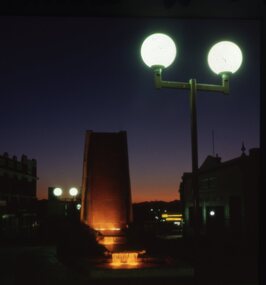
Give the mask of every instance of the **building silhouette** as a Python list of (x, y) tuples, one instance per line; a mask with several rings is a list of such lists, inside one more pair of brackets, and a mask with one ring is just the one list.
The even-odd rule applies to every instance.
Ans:
[[(208, 156), (199, 169), (200, 218), (201, 228), (201, 233), (206, 234), (226, 234), (237, 237), (242, 236), (251, 239), (257, 238), (258, 232), (258, 198), (260, 175), (260, 149), (256, 148), (250, 149), (249, 154), (245, 155), (245, 148), (242, 144), (242, 154), (238, 157), (228, 161), (222, 162), (220, 157)], [(182, 181), (180, 185), (180, 198), (182, 203), (185, 225), (184, 229), (187, 234), (191, 233), (194, 225), (193, 204), (192, 177), (192, 173), (184, 173), (182, 177)]]
[(36, 201), (37, 171), (37, 163), (35, 159), (28, 159), (26, 155), (22, 155), (19, 161), (16, 156), (10, 157), (6, 152), (0, 156), (0, 227), (3, 236), (13, 236), (20, 235), (23, 231), (27, 231), (27, 232), (37, 225), (36, 216)]
[(132, 220), (132, 214), (131, 195), (128, 158), (127, 139), (126, 131), (115, 133), (99, 133), (87, 130), (86, 134), (83, 167), (82, 192), (81, 221), (92, 228), (106, 235), (118, 234), (127, 227)]

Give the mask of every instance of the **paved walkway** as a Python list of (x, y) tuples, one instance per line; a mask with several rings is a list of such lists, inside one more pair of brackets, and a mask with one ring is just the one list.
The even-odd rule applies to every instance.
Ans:
[[(46, 285), (83, 285), (120, 284), (133, 285), (161, 284), (190, 285), (194, 284), (192, 276), (193, 272), (193, 267), (183, 266), (180, 262), (178, 267), (166, 268), (147, 268), (131, 270), (117, 270), (98, 268), (92, 267), (85, 259), (73, 260), (69, 263), (63, 263), (58, 260), (56, 254), (56, 248), (53, 246), (9, 246), (4, 248), (0, 248), (0, 285), (18, 285), (23, 284)], [(257, 285), (258, 283), (254, 282), (250, 279), (228, 278), (231, 272), (239, 271), (233, 276), (241, 276), (241, 270), (246, 277), (246, 267), (235, 266), (235, 260), (229, 260), (227, 266), (218, 263), (212, 256), (207, 264), (205, 255), (205, 262), (200, 263), (200, 271), (202, 276), (205, 276), (199, 284), (226, 285)], [(221, 265), (228, 272), (224, 272), (224, 277), (220, 267)], [(206, 279), (206, 275), (210, 277)]]
[(23, 246), (25, 247), (17, 246), (13, 247), (0, 248), (0, 285), (15, 285), (24, 284), (30, 285), (32, 284), (37, 285), (50, 284), (48, 285), (73, 284), (83, 284), (77, 273), (73, 272), (60, 263), (56, 257), (56, 252), (55, 247), (31, 247)]
[[(63, 264), (57, 259), (56, 252), (56, 248), (52, 246), (17, 246), (13, 247), (0, 248), (0, 285), (18, 285), (22, 284), (33, 285), (58, 285), (65, 284), (63, 285), (104, 284), (162, 284), (163, 280), (167, 280), (167, 284), (192, 284), (192, 279), (193, 269), (188, 267), (182, 268), (146, 268), (129, 270), (125, 269), (95, 268), (85, 259), (75, 260), (70, 263)], [(179, 279), (183, 283), (176, 283)]]

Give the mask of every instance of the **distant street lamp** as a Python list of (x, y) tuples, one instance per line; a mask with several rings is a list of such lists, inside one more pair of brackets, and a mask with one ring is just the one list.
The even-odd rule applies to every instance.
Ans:
[[(79, 192), (79, 190), (75, 187), (71, 187), (68, 192), (69, 195), (74, 199), (75, 199)], [(54, 187), (53, 194), (53, 195), (59, 198), (60, 197), (63, 195), (63, 191), (62, 188), (56, 187), (55, 189)]]
[[(79, 193), (79, 192), (78, 188), (74, 187), (71, 187), (68, 192), (68, 193), (71, 198), (68, 198), (63, 195), (63, 189), (58, 187), (55, 187), (53, 191), (53, 195), (61, 202), (63, 202), (64, 208), (64, 215), (66, 216), (73, 215), (74, 212), (80, 210), (81, 205), (79, 204), (76, 205), (77, 202), (76, 198)], [(60, 197), (63, 196), (65, 197)]]
[(74, 197), (78, 195), (78, 189), (74, 187), (73, 187), (69, 189), (69, 192), (70, 196)]
[(242, 61), (242, 53), (238, 46), (232, 42), (228, 41), (223, 41), (215, 44), (211, 49), (208, 55), (208, 63), (213, 72), (221, 76), (222, 80), (222, 85), (217, 85), (197, 83), (195, 79), (191, 79), (187, 82), (166, 81), (162, 80), (162, 70), (171, 65), (175, 58), (177, 53), (176, 46), (173, 40), (167, 35), (159, 33), (155, 33), (146, 38), (141, 47), (141, 55), (143, 60), (146, 65), (154, 70), (155, 85), (158, 89), (163, 88), (185, 89), (189, 90), (191, 121), (191, 137), (192, 159), (192, 178), (193, 200), (194, 208), (195, 230), (195, 235), (199, 237), (200, 231), (200, 215), (199, 192), (198, 161), (197, 123), (196, 100), (196, 94), (197, 90), (202, 91), (207, 91), (220, 92), (225, 94), (229, 93), (229, 75), (236, 72), (241, 65)]
[(63, 192), (61, 188), (57, 187), (55, 188), (54, 188), (53, 192), (54, 196), (59, 197), (61, 196)]

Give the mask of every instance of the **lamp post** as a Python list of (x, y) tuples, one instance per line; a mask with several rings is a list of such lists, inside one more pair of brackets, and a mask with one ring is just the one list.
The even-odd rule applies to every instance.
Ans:
[(69, 207), (71, 207), (71, 211), (75, 210), (74, 209), (79, 211), (80, 209), (80, 207), (76, 207), (75, 209), (75, 203), (77, 199), (76, 198), (79, 193), (79, 190), (75, 187), (71, 187), (68, 192), (71, 198), (70, 199), (68, 198), (60, 199), (60, 198), (63, 194), (63, 189), (59, 187), (55, 187), (53, 191), (53, 195), (55, 196), (62, 201), (64, 201), (64, 206), (65, 216), (67, 216), (69, 211)]
[(208, 55), (208, 62), (211, 69), (217, 74), (221, 76), (222, 81), (221, 85), (197, 83), (196, 79), (190, 79), (189, 82), (166, 81), (162, 80), (162, 73), (163, 69), (171, 65), (175, 58), (177, 53), (176, 45), (170, 37), (164, 34), (156, 33), (146, 38), (141, 47), (141, 55), (143, 60), (146, 65), (154, 70), (155, 87), (159, 89), (163, 88), (184, 89), (189, 90), (191, 125), (191, 141), (192, 163), (192, 185), (193, 195), (194, 217), (194, 224), (195, 236), (198, 237), (200, 233), (200, 212), (199, 189), (198, 158), (197, 120), (196, 99), (197, 91), (219, 92), (225, 94), (229, 94), (229, 79), (230, 75), (238, 70), (242, 62), (242, 55), (241, 51), (237, 45), (229, 41), (223, 41), (216, 44), (212, 47)]
[(76, 187), (73, 187), (69, 189), (69, 194), (73, 199), (75, 202), (76, 196), (77, 196), (79, 191), (78, 190)]
[(63, 192), (61, 188), (57, 187), (55, 188), (54, 188), (53, 192), (54, 196), (59, 197), (61, 196)]
[[(71, 199), (75, 200), (79, 192), (79, 190), (75, 187), (71, 187), (68, 192), (68, 194), (73, 198)], [(57, 187), (53, 189), (53, 195), (59, 198), (60, 197), (63, 195), (63, 189), (59, 187)]]

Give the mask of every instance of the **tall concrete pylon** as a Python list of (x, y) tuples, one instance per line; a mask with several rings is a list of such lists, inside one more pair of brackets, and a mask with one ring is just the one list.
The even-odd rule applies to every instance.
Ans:
[(132, 220), (132, 208), (129, 169), (127, 141), (127, 135), (125, 131), (121, 131), (116, 133), (102, 133), (90, 131), (86, 131), (83, 167), (82, 190), (81, 223), (82, 222), (105, 235), (118, 234), (125, 229)]

